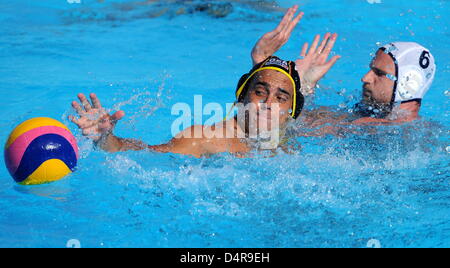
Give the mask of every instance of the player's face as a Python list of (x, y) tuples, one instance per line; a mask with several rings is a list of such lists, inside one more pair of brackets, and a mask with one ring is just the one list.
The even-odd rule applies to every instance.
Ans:
[(380, 50), (378, 50), (376, 57), (372, 61), (370, 67), (370, 71), (364, 76), (362, 80), (363, 84), (363, 101), (367, 103), (381, 104), (382, 105), (391, 103), (393, 97), (393, 93), (395, 82), (392, 78), (396, 76), (395, 64), (392, 58), (387, 54)]

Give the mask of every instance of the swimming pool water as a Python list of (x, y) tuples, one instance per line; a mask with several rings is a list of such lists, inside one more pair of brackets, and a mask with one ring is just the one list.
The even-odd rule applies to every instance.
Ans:
[[(323, 81), (311, 108), (322, 105), (345, 111), (358, 101), (361, 93), (361, 79), (377, 46), (392, 41), (415, 41), (429, 48), (436, 58), (438, 70), (434, 84), (424, 101), (420, 121), (402, 126), (376, 128), (377, 135), (367, 134), (374, 129), (359, 129), (363, 134), (343, 137), (297, 138), (302, 148), (292, 155), (281, 153), (272, 158), (238, 159), (227, 154), (205, 159), (141, 152), (110, 154), (93, 150), (92, 146), (66, 118), (71, 113), (70, 103), (78, 93), (96, 92), (106, 108), (126, 110), (127, 116), (115, 129), (118, 136), (142, 139), (150, 144), (159, 144), (171, 139), (171, 106), (179, 102), (193, 103), (194, 95), (203, 95), (203, 102), (232, 103), (237, 79), (251, 67), (250, 51), (259, 36), (277, 26), (283, 11), (269, 1), (162, 1), (148, 5), (140, 1), (83, 1), (79, 4), (70, 4), (66, 1), (16, 1), (0, 2), (0, 92), (3, 97), (0, 121), (0, 143), (5, 143), (10, 131), (23, 120), (39, 116), (52, 117), (66, 123), (77, 137), (81, 153), (78, 170), (68, 178), (52, 184), (30, 187), (16, 186), (2, 162), (0, 169), (0, 247), (65, 247), (69, 239), (77, 239), (83, 247), (366, 247), (371, 238), (379, 241), (382, 247), (450, 247), (449, 123), (450, 83), (449, 20), (450, 2), (441, 0), (383, 0), (379, 3), (364, 0), (300, 1), (276, 1), (282, 8), (299, 3), (306, 15), (289, 42), (277, 55), (295, 60), (303, 43), (311, 40), (316, 33), (336, 32), (341, 35), (334, 51), (343, 57)], [(200, 8), (205, 4), (212, 3), (213, 9)]]

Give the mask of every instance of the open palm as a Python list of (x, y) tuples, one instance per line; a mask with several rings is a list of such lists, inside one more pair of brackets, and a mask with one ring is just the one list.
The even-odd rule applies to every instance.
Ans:
[(340, 58), (340, 56), (333, 56), (329, 61), (328, 59), (337, 39), (337, 34), (333, 34), (327, 33), (319, 46), (320, 39), (320, 35), (316, 36), (308, 52), (309, 44), (307, 43), (304, 44), (300, 57), (296, 62), (296, 67), (302, 80), (302, 90), (304, 95), (309, 95), (314, 93), (314, 90), (317, 84)]
[(78, 112), (79, 118), (74, 117), (76, 116), (69, 116), (69, 119), (79, 127), (82, 131), (83, 135), (88, 137), (96, 142), (108, 135), (111, 134), (118, 120), (122, 119), (125, 115), (123, 111), (119, 111), (112, 115), (108, 114), (101, 104), (98, 98), (95, 94), (90, 94), (92, 105), (83, 94), (79, 94), (78, 97), (82, 105), (82, 107), (77, 101), (72, 102), (72, 107)]

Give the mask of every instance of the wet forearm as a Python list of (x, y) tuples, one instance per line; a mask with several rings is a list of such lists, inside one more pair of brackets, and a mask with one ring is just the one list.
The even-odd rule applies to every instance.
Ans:
[(107, 136), (98, 141), (96, 145), (101, 149), (107, 152), (112, 153), (128, 151), (139, 151), (143, 150), (148, 149), (148, 145), (147, 145), (141, 141), (132, 139), (125, 139), (117, 137), (111, 134)]
[(111, 134), (106, 136), (96, 143), (96, 146), (105, 151), (111, 153), (123, 152), (128, 151), (141, 151), (146, 150), (154, 152), (163, 153), (170, 153), (186, 155), (191, 155), (196, 157), (200, 157), (207, 152), (202, 146), (196, 144), (202, 144), (202, 139), (193, 140), (191, 139), (179, 139), (173, 138), (169, 143), (160, 145), (148, 145), (141, 141), (133, 139), (126, 139), (120, 138)]

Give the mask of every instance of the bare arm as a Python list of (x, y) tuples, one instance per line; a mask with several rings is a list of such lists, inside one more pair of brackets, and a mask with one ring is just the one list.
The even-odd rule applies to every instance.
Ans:
[(183, 137), (193, 137), (194, 130), (202, 126), (194, 126), (187, 129), (181, 133), (167, 144), (150, 146), (140, 140), (119, 138), (112, 133), (118, 121), (124, 117), (125, 113), (121, 110), (112, 115), (108, 114), (101, 104), (98, 98), (95, 94), (90, 94), (91, 102), (89, 102), (84, 94), (79, 94), (78, 97), (81, 103), (81, 106), (77, 101), (72, 102), (72, 107), (77, 111), (79, 118), (70, 115), (69, 119), (81, 129), (83, 135), (91, 139), (101, 149), (107, 152), (113, 153), (117, 152), (149, 150), (156, 152), (167, 153), (172, 153), (197, 156), (195, 157), (200, 157), (204, 154), (208, 153), (204, 146), (202, 146), (204, 139), (192, 139)]
[(397, 125), (401, 125), (415, 120), (418, 119), (414, 117), (408, 118), (401, 118), (394, 120), (387, 119), (383, 119), (367, 117), (364, 117), (354, 121), (351, 123), (352, 125), (367, 126), (380, 126)]
[[(296, 67), (302, 80), (302, 93), (307, 96), (314, 93), (314, 90), (317, 84), (334, 65), (340, 58), (340, 56), (334, 56), (327, 60), (337, 40), (337, 34), (330, 35), (328, 32), (320, 43), (320, 35), (316, 36), (311, 46), (307, 43), (304, 44), (300, 57), (296, 62)], [(257, 42), (252, 51), (252, 58), (254, 66), (270, 56), (274, 55), (281, 47), (287, 43), (293, 31), (304, 15), (302, 11), (296, 16), (298, 5), (289, 8), (289, 9), (276, 29), (263, 35)]]
[(253, 63), (254, 66), (260, 63), (266, 59), (270, 56), (274, 55), (282, 46), (286, 44), (290, 37), (293, 31), (302, 18), (305, 13), (301, 12), (296, 16), (295, 16), (298, 10), (298, 6), (297, 5), (290, 8), (289, 9), (276, 29), (263, 35), (258, 41), (254, 47), (251, 54)]
[[(363, 134), (362, 130), (359, 128), (352, 128), (351, 126), (361, 127), (368, 126), (366, 127), (375, 126), (390, 126), (401, 125), (408, 122), (414, 121), (416, 117), (406, 118), (402, 118), (395, 120), (366, 117), (351, 121), (349, 121), (349, 114), (333, 112), (325, 107), (312, 111), (306, 111), (302, 118), (302, 121), (305, 128), (301, 129), (297, 134), (304, 137), (319, 137), (327, 135), (342, 136), (346, 134), (354, 134), (359, 135)], [(367, 134), (375, 134), (377, 130), (364, 128), (364, 133)]]
[(185, 155), (191, 155), (199, 158), (209, 152), (202, 146), (203, 142), (203, 139), (180, 138), (176, 138), (172, 139), (169, 143), (160, 145), (148, 145), (143, 142), (139, 140), (131, 139), (125, 139), (117, 137), (113, 135), (109, 135), (104, 142), (98, 144), (99, 147), (108, 152), (115, 153), (115, 152), (136, 151), (140, 151), (147, 150), (160, 153), (171, 153)]
[(329, 71), (341, 57), (339, 56), (334, 56), (328, 60), (330, 54), (337, 40), (338, 35), (327, 33), (319, 46), (319, 44), (321, 37), (317, 34), (311, 46), (307, 43), (304, 44), (299, 58), (296, 62), (296, 67), (302, 80), (302, 91), (304, 95), (309, 95), (314, 93), (317, 84)]

